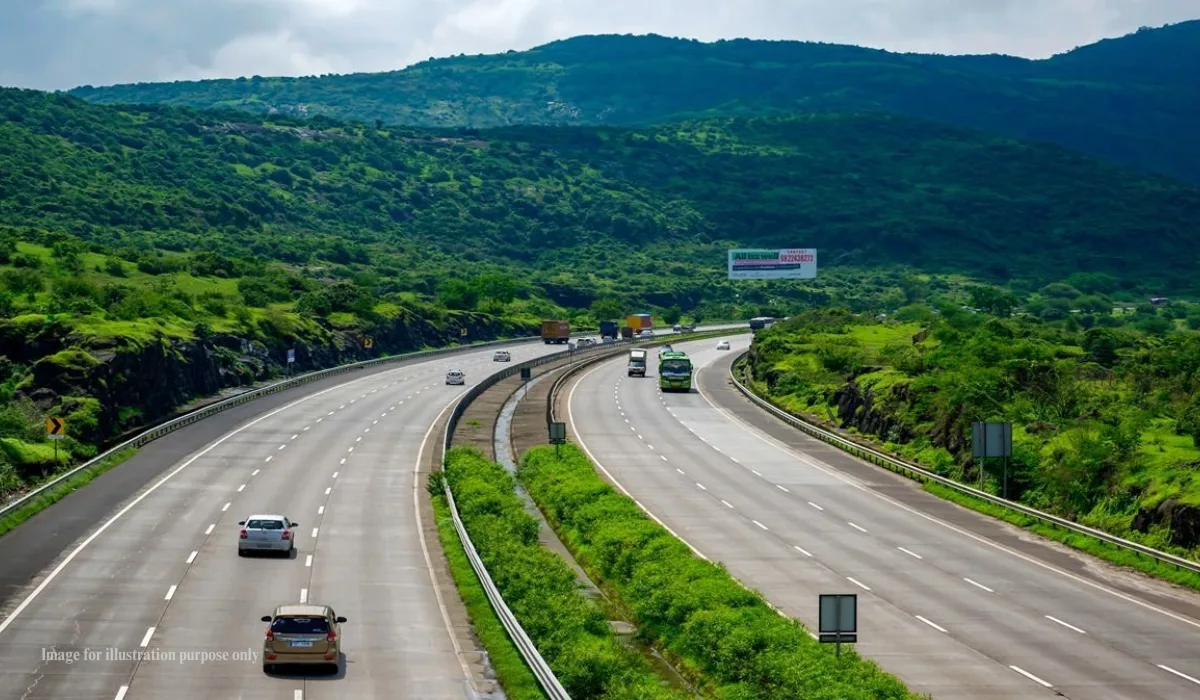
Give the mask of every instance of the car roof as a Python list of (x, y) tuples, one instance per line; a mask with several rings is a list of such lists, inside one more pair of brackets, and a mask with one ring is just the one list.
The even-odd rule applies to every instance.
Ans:
[(329, 615), (330, 611), (329, 606), (317, 604), (283, 604), (276, 607), (273, 617), (324, 617)]
[(287, 520), (286, 516), (275, 514), (253, 514), (248, 516), (245, 520)]

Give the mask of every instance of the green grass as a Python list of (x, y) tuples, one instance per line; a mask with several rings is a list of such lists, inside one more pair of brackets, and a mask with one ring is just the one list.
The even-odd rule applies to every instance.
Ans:
[(99, 476), (126, 461), (137, 452), (136, 448), (129, 447), (116, 453), (44, 493), (12, 512), (0, 518), (0, 537), (14, 529), (22, 523), (89, 483)]
[(971, 496), (931, 481), (923, 486), (927, 492), (970, 509), (1031, 531), (1037, 534), (1116, 565), (1126, 567), (1200, 592), (1200, 575), (1115, 546), (1087, 535), (1077, 533), (1052, 526), (1013, 510)]
[(544, 700), (546, 696), (493, 610), (481, 583), (467, 557), (454, 524), (444, 495), (434, 495), (432, 499), (435, 519), (441, 544), (453, 578), (475, 632), (487, 653), (498, 680), (510, 700)]

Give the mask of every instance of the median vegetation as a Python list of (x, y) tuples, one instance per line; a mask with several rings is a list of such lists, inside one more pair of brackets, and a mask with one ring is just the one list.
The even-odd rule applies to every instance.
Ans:
[(550, 447), (534, 447), (523, 456), (518, 477), (588, 573), (620, 598), (632, 612), (641, 634), (681, 660), (704, 680), (715, 696), (743, 700), (820, 697), (844, 700), (880, 700), (917, 698), (898, 680), (851, 651), (836, 658), (832, 648), (818, 644), (801, 624), (777, 614), (759, 594), (747, 590), (723, 569), (694, 555), (689, 548), (646, 516), (631, 499), (617, 493), (597, 475), (593, 465), (579, 449), (567, 444), (557, 453)]
[(538, 543), (539, 522), (525, 511), (522, 500), (516, 493), (514, 480), (500, 465), (490, 461), (472, 448), (457, 448), (446, 454), (445, 477), (452, 489), (457, 507), (472, 541), (501, 595), (573, 699), (681, 700), (689, 695), (670, 689), (637, 651), (622, 644), (615, 636), (601, 607), (584, 595), (570, 566), (561, 558)]

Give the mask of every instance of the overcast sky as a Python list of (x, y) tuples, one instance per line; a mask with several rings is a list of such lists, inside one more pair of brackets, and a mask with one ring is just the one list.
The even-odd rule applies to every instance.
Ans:
[(1148, 26), (1200, 18), (1200, 0), (0, 0), (0, 85), (62, 90), (79, 85), (251, 75), (298, 75), (393, 70), (430, 57), (518, 50), (579, 34), (648, 32), (710, 40), (741, 37), (810, 40), (856, 44), (899, 51), (954, 53), (998, 53), (1042, 57)]

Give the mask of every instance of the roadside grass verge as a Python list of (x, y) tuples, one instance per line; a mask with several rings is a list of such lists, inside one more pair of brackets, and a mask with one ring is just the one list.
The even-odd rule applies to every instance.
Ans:
[(0, 518), (0, 537), (14, 529), (22, 523), (90, 482), (102, 474), (131, 458), (138, 451), (133, 446), (112, 454), (89, 469), (85, 470), (35, 498), (14, 511)]
[(779, 698), (837, 698), (841, 700), (906, 700), (917, 698), (900, 681), (850, 650), (836, 658), (833, 649), (814, 640), (800, 623), (778, 614), (760, 595), (745, 588), (723, 569), (694, 555), (687, 546), (647, 517), (632, 500), (618, 493), (597, 475), (594, 465), (575, 445), (562, 445), (559, 458), (552, 447), (536, 447), (523, 454), (518, 476), (579, 562), (631, 610), (641, 632), (695, 669), (715, 686), (715, 696), (740, 700), (763, 700)]
[(434, 514), (439, 536), (455, 585), (464, 603), (474, 630), (487, 653), (498, 680), (509, 700), (546, 700), (546, 696), (493, 610), (481, 583), (467, 557), (462, 543), (454, 526), (447, 501), (440, 489), (440, 481), (435, 480), (436, 488), (431, 488)]
[(618, 641), (599, 605), (584, 595), (573, 570), (562, 558), (541, 546), (538, 540), (539, 522), (525, 511), (511, 474), (476, 450), (460, 447), (447, 452), (444, 472), (471, 540), (505, 601), (572, 698), (578, 700), (683, 700), (687, 695), (668, 687), (639, 653)]
[(975, 511), (1029, 530), (1039, 535), (1114, 564), (1133, 569), (1178, 585), (1200, 591), (1200, 575), (1113, 545), (1090, 536), (1073, 532), (1052, 526), (1018, 512), (971, 496), (934, 482), (929, 482), (923, 485), (927, 492)]

